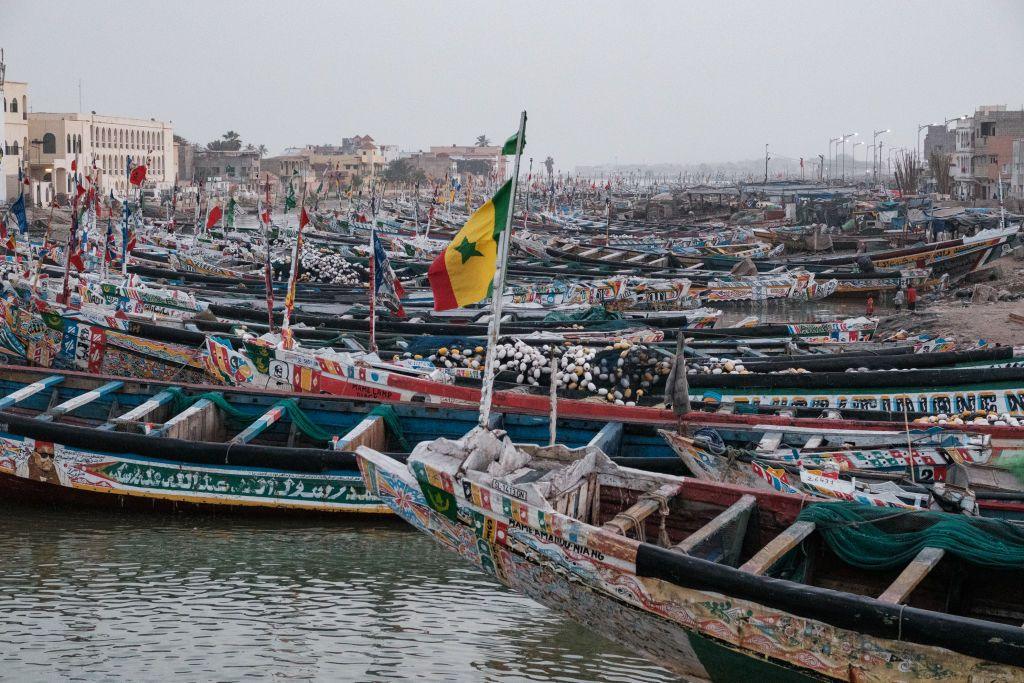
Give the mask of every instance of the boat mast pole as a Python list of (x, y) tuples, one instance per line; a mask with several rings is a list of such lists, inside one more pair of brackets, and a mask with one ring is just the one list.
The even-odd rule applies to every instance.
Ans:
[(71, 206), (71, 223), (68, 234), (65, 258), (64, 274), (62, 286), (61, 302), (65, 307), (69, 306), (69, 294), (71, 259), (71, 255), (74, 244), (77, 239), (77, 232), (81, 227), (78, 222), (78, 215), (79, 195), (78, 191), (79, 183), (77, 175), (77, 165), (78, 158), (76, 154), (74, 167), (76, 171), (73, 177), (73, 190), (75, 193)]
[(369, 234), (369, 256), (368, 260), (369, 276), (368, 286), (369, 296), (369, 348), (372, 353), (377, 351), (375, 332), (376, 312), (376, 239), (375, 235), (378, 209), (378, 203), (375, 185), (371, 190), (371, 220)]
[(285, 349), (290, 350), (293, 345), (293, 341), (291, 329), (291, 316), (295, 301), (299, 271), (299, 263), (301, 256), (302, 231), (303, 227), (302, 218), (304, 211), (304, 205), (306, 193), (306, 183), (303, 177), (298, 226), (293, 247), (290, 274), (283, 315), (282, 334), (282, 342)]
[(491, 301), (491, 318), (489, 323), (483, 386), (481, 394), (480, 425), (486, 429), (489, 423), (494, 386), (494, 371), (502, 310), (502, 302), (516, 199), (516, 193), (527, 115), (525, 109), (521, 115), (516, 141), (516, 150), (513, 173), (511, 180), (510, 196), (505, 224), (506, 228), (500, 233), (497, 258), (497, 266), (492, 284)]
[[(274, 321), (273, 308), (274, 300), (273, 285), (271, 231), (271, 200), (269, 174), (265, 178), (265, 202), (264, 209), (258, 217), (264, 228), (264, 237), (266, 244), (265, 277), (266, 299), (268, 318), (268, 328), (271, 334), (274, 330)], [(267, 220), (263, 221), (266, 214)]]

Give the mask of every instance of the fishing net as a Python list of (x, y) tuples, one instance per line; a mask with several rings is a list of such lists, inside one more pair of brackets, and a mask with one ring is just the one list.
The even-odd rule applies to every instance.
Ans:
[[(221, 410), (232, 429), (243, 429), (260, 417), (240, 410), (227, 401), (220, 392), (208, 392), (196, 395), (187, 395), (181, 388), (173, 387), (167, 390), (173, 396), (170, 408), (173, 415), (181, 412), (200, 400), (208, 400)], [(330, 444), (336, 434), (319, 427), (299, 406), (295, 399), (283, 399), (277, 403), (299, 431), (312, 441), (323, 444)], [(404, 436), (399, 419), (393, 408), (382, 403), (369, 412), (369, 416), (381, 416), (402, 451), (409, 451), (410, 447)]]
[(544, 322), (585, 322), (615, 320), (621, 318), (621, 314), (613, 311), (607, 311), (603, 305), (595, 305), (586, 309), (569, 311), (550, 311), (543, 319)]
[(799, 514), (799, 520), (813, 522), (832, 551), (849, 565), (866, 570), (890, 570), (905, 566), (925, 547), (939, 548), (969, 563), (1000, 569), (1021, 569), (1024, 565), (1024, 530), (1004, 520), (973, 518), (941, 512), (909, 512), (838, 502), (813, 504)]

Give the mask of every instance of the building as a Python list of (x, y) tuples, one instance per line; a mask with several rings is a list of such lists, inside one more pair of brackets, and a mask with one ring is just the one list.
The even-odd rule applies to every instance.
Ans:
[(286, 154), (277, 156), (264, 158), (261, 163), (262, 169), (286, 182), (295, 174), (307, 182), (312, 181), (313, 175), (309, 158), (301, 154)]
[(55, 194), (72, 192), (71, 165), (77, 158), (80, 171), (88, 174), (94, 166), (97, 185), (103, 191), (125, 192), (128, 186), (127, 167), (130, 158), (134, 165), (145, 164), (147, 168), (146, 187), (161, 190), (172, 188), (176, 179), (177, 158), (173, 147), (173, 131), (170, 124), (154, 119), (142, 119), (84, 113), (33, 113), (28, 114), (28, 130), (30, 143), (29, 164), (33, 179), (48, 183)]
[(340, 183), (347, 184), (356, 176), (366, 179), (372, 178), (382, 171), (388, 161), (371, 137), (368, 135), (351, 138), (343, 138), (341, 145), (310, 145), (296, 152), (308, 158), (311, 170), (319, 177), (328, 176)]
[(487, 176), (496, 172), (503, 177), (505, 170), (505, 159), (501, 152), (501, 146), (459, 146), (454, 144), (450, 146), (431, 146), (428, 152), (419, 152), (410, 156), (408, 162), (411, 167), (421, 171), (431, 180), (443, 179), (448, 174)]
[(19, 193), (18, 179), (18, 169), (24, 160), (29, 143), (28, 130), (28, 101), (27, 97), (28, 83), (4, 80), (4, 65), (0, 60), (0, 100), (3, 100), (3, 113), (0, 122), (0, 150), (3, 154), (0, 168), (0, 202), (6, 200), (13, 201)]
[(1024, 110), (1007, 110), (1005, 105), (990, 105), (981, 107), (974, 113), (972, 132), (972, 159), (973, 195), (975, 199), (989, 200), (998, 198), (998, 184), (1002, 183), (1005, 191), (1009, 190), (1014, 141), (1024, 137)]
[(255, 150), (240, 150), (236, 151), (220, 150), (196, 149), (194, 153), (194, 179), (208, 183), (224, 183), (236, 189), (254, 189), (258, 186), (261, 167), (260, 153)]
[(953, 154), (955, 146), (955, 135), (953, 131), (949, 130), (947, 124), (940, 124), (938, 125), (929, 125), (925, 134), (923, 152), (923, 163), (927, 166), (928, 160), (933, 153), (944, 154)]
[(174, 147), (177, 165), (177, 181), (182, 185), (191, 183), (195, 177), (195, 150), (196, 146), (186, 140), (179, 138), (174, 141)]
[(1012, 164), (1011, 175), (1010, 196), (1019, 200), (1024, 200), (1024, 138), (1020, 138), (1012, 142)]
[(966, 117), (957, 120), (953, 131), (954, 137), (954, 150), (951, 169), (951, 177), (953, 184), (953, 197), (963, 201), (972, 197), (973, 189), (972, 158), (973, 150), (973, 117)]

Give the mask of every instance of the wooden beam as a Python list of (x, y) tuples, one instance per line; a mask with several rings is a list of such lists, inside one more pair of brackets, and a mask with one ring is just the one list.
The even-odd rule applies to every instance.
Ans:
[[(625, 536), (628, 531), (635, 527), (635, 521), (643, 522), (646, 518), (659, 509), (660, 505), (659, 501), (652, 498), (641, 496), (640, 500), (624, 512), (617, 515), (611, 520), (603, 525), (602, 529)], [(671, 497), (677, 495), (680, 489), (680, 484), (664, 484), (652, 493), (657, 497)]]
[(114, 431), (118, 425), (141, 421), (148, 415), (161, 406), (171, 401), (174, 395), (169, 391), (162, 391), (133, 409), (113, 419), (98, 427), (97, 429), (105, 431)]
[(269, 409), (248, 427), (229, 441), (234, 444), (247, 443), (281, 419), (284, 414), (284, 402), (280, 401)]
[(36, 419), (42, 421), (52, 421), (90, 403), (99, 399), (123, 387), (123, 381), (111, 381), (96, 389), (81, 394), (48, 409), (46, 412), (36, 416)]
[(206, 415), (217, 410), (216, 406), (207, 399), (200, 399), (183, 411), (166, 421), (162, 427), (152, 435), (156, 436), (174, 438), (181, 438), (199, 441), (203, 440), (203, 425)]
[(740, 570), (757, 575), (763, 575), (784, 555), (808, 537), (815, 529), (815, 523), (802, 521), (788, 527), (760, 550), (757, 554), (740, 567)]
[(879, 597), (879, 601), (895, 604), (902, 604), (906, 601), (910, 594), (939, 562), (946, 552), (942, 549), (931, 547), (925, 547), (918, 554), (905, 568), (893, 582)]
[(46, 389), (53, 387), (62, 382), (64, 378), (58, 375), (47, 377), (37, 382), (32, 383), (25, 386), (0, 399), (0, 409), (10, 407)]
[(733, 566), (738, 561), (749, 519), (758, 502), (754, 495), (745, 494), (709, 522), (672, 548), (688, 554), (708, 559), (713, 550), (720, 549), (721, 553), (714, 561)]
[(344, 451), (354, 451), (360, 446), (366, 446), (378, 451), (386, 451), (387, 431), (386, 423), (382, 415), (373, 415), (365, 418), (334, 443), (334, 449)]

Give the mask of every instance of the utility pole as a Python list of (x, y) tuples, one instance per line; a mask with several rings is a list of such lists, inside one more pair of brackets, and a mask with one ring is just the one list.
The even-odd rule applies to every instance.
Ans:
[(823, 181), (824, 163), (824, 155), (818, 153), (819, 163), (819, 182)]
[(770, 158), (768, 151), (769, 145), (767, 142), (765, 145), (765, 166), (764, 183), (767, 184), (768, 182), (768, 165)]

